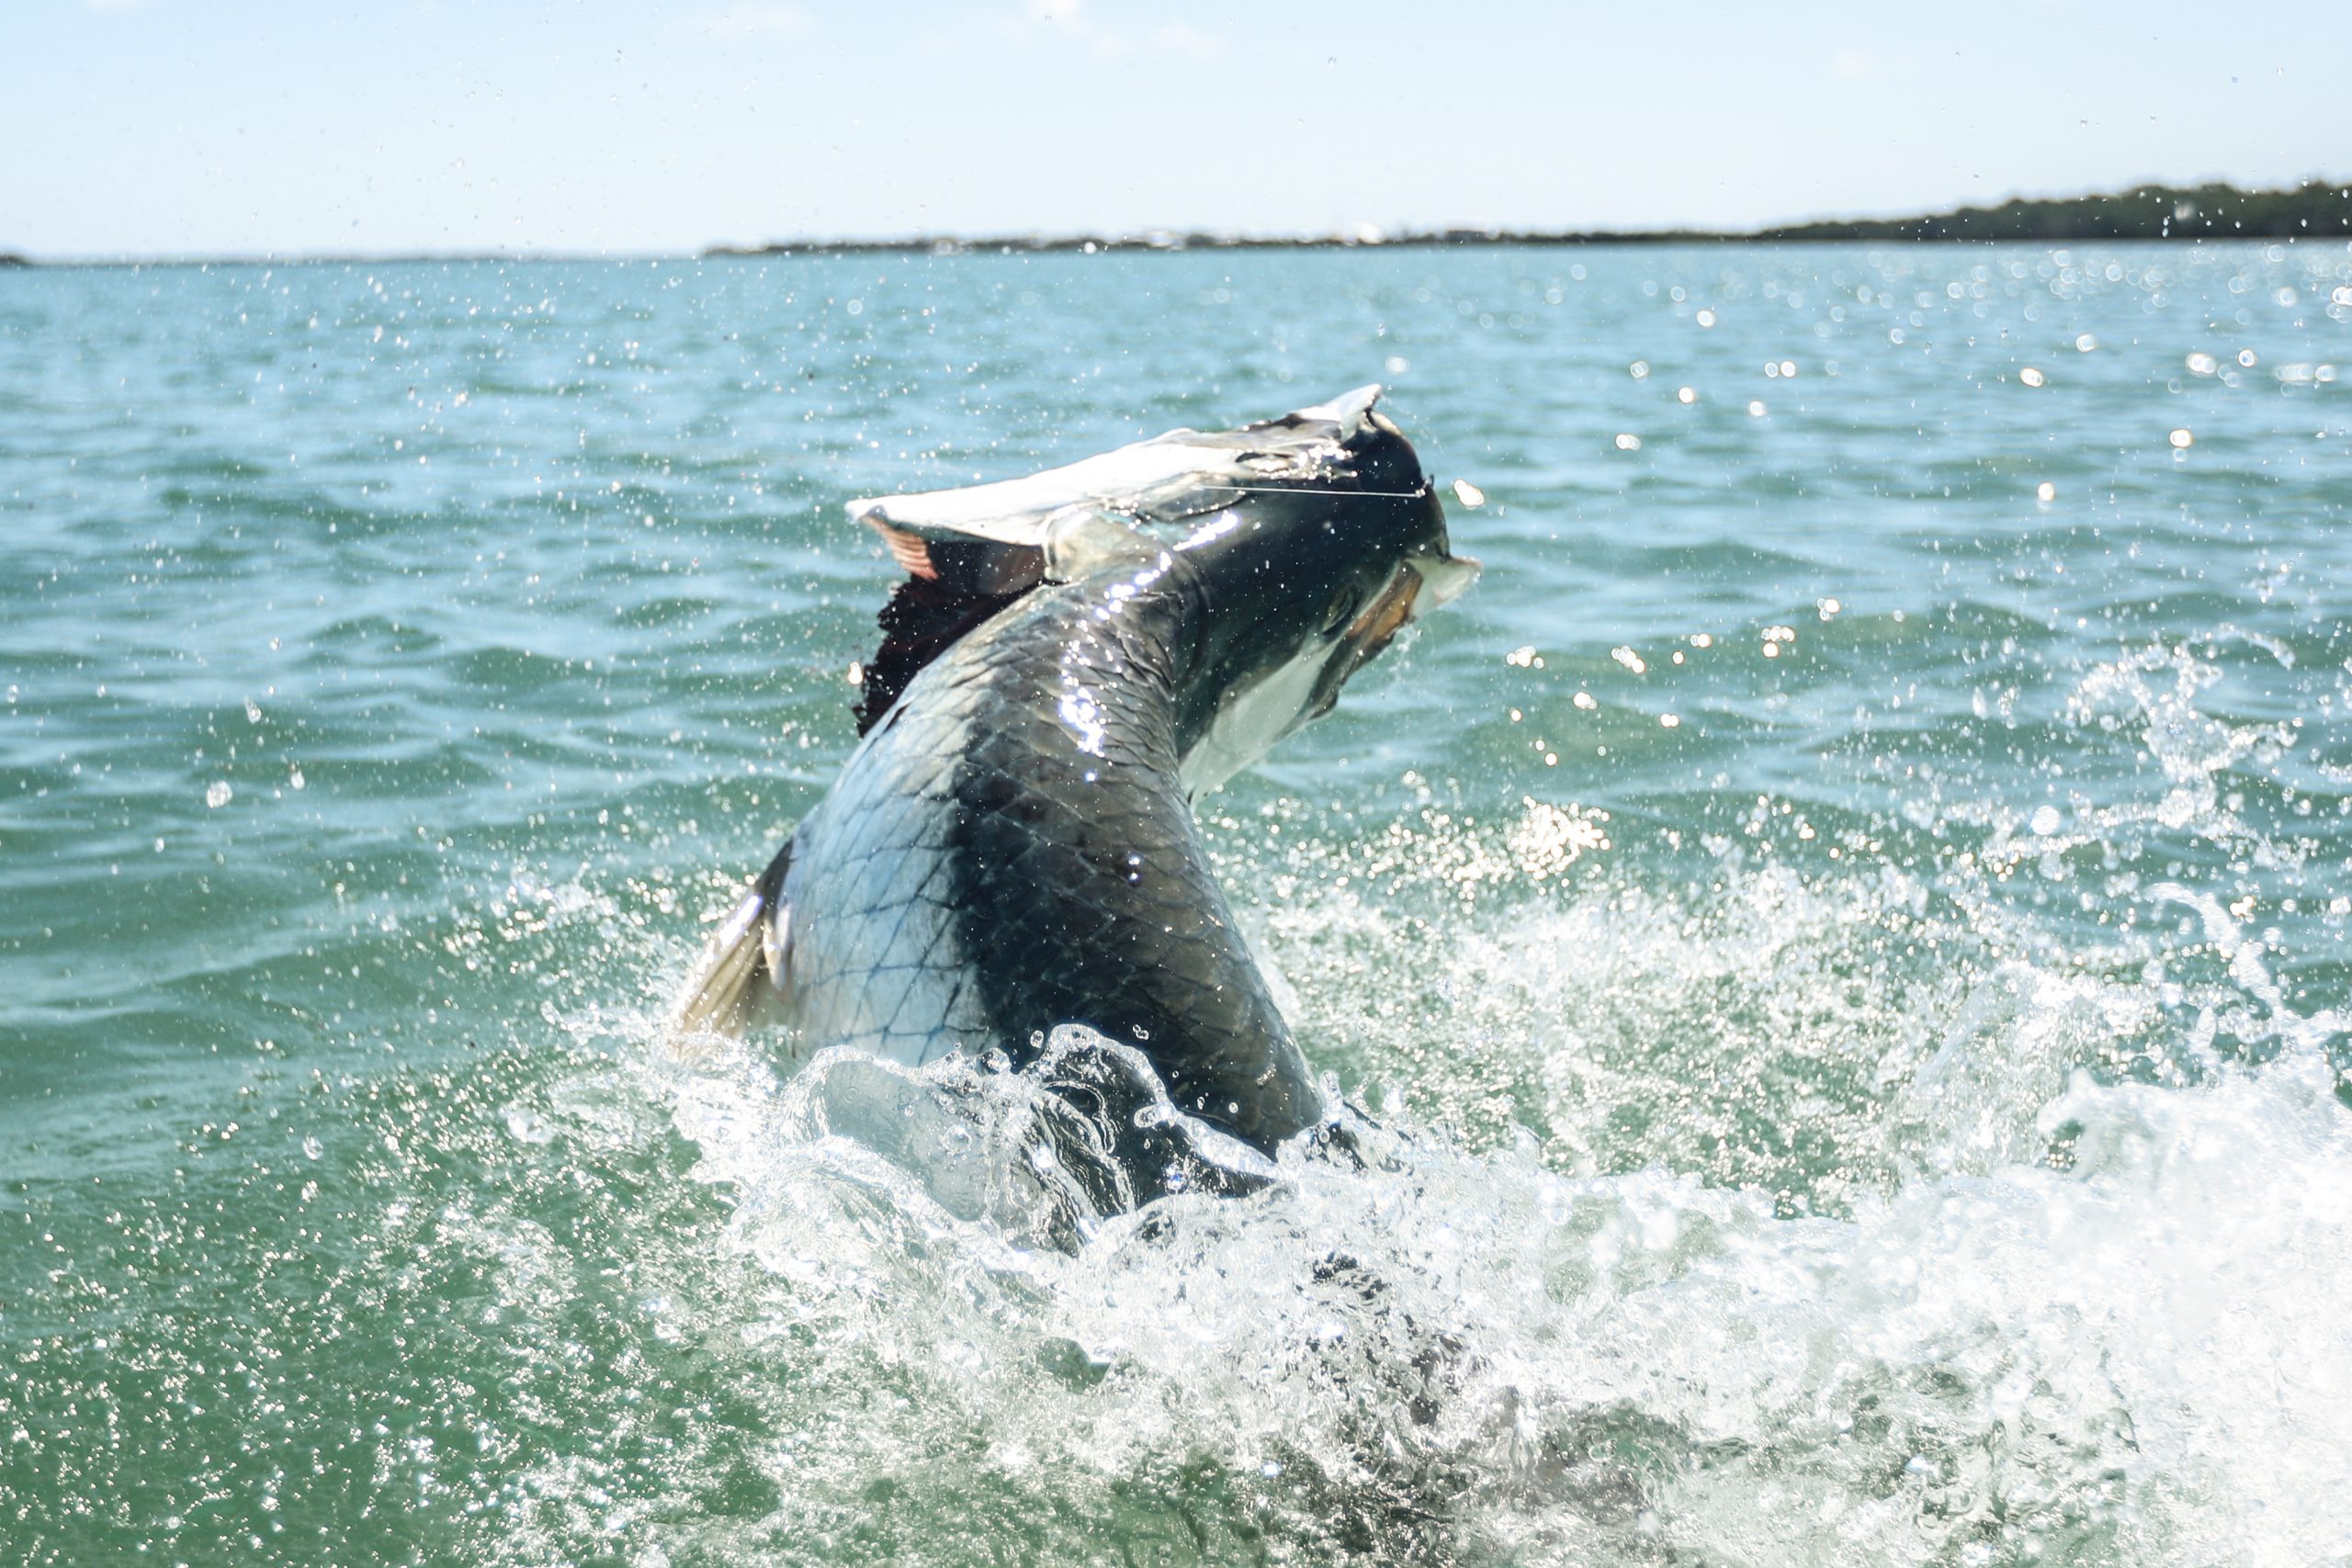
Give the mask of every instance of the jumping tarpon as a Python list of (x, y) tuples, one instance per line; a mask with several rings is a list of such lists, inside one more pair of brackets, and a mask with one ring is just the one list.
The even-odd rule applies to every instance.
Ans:
[[(677, 1004), (679, 1028), (734, 1034), (770, 1019), (784, 1024), (792, 1059), (843, 1045), (912, 1066), (956, 1052), (1032, 1061), (1060, 1025), (1081, 1024), (1142, 1055), (1177, 1110), (1265, 1155), (1324, 1118), (1327, 1109), (1216, 878), (1191, 807), (1336, 700), (1341, 686), (1410, 620), (1468, 587), (1478, 563), (1451, 555), (1443, 511), (1410, 446), (1367, 388), (1272, 421), (1213, 434), (1182, 430), (1023, 479), (851, 503), (908, 573), (878, 616), (885, 640), (863, 672), (858, 744), (834, 784), (719, 928)], [(1148, 1128), (1125, 1130), (1116, 1151), (1139, 1201), (1166, 1187), (1154, 1167), (1169, 1146)]]

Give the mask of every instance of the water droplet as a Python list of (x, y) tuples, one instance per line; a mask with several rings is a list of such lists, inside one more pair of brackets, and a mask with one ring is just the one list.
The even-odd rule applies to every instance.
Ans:
[(2054, 806), (2044, 804), (2033, 812), (2030, 821), (2030, 829), (2038, 836), (2049, 836), (2058, 831), (2062, 822), (2062, 815)]
[(1635, 379), (1645, 379), (1650, 373), (1650, 366), (1646, 361), (1637, 359), (1629, 366), (1629, 374)]
[(556, 1134), (555, 1128), (546, 1118), (536, 1111), (521, 1106), (508, 1106), (503, 1112), (503, 1121), (511, 1135), (526, 1145), (541, 1145), (552, 1142)]
[(2236, 361), (2241, 367), (2253, 368), (2258, 362), (2258, 357), (2255, 351), (2248, 348), (2240, 350), (2236, 356)]
[(306, 788), (306, 778), (300, 767), (297, 765), (290, 768), (288, 783), (290, 787), (298, 791)]
[(1629, 433), (1620, 433), (1614, 438), (1614, 445), (1617, 449), (1624, 451), (1635, 451), (1641, 449), (1643, 443), (1639, 437)]
[(1476, 508), (1482, 505), (1486, 499), (1483, 491), (1465, 479), (1456, 479), (1451, 486), (1458, 501), (1465, 507)]
[(250, 723), (257, 725), (262, 722), (263, 715), (257, 705), (248, 697), (244, 702), (244, 710)]
[(1681, 404), (1689, 405), (1694, 403), (1696, 400), (1696, 393), (1694, 389), (1689, 386), (1684, 386), (1678, 389), (1677, 393), (1678, 400)]
[(316, 1135), (305, 1136), (301, 1144), (301, 1150), (305, 1157), (313, 1160), (321, 1158), (323, 1153), (323, 1145)]
[(2054, 483), (2048, 481), (2041, 481), (2037, 488), (2037, 499), (2044, 503), (2053, 501), (2056, 493)]
[(2095, 351), (2098, 346), (2098, 342), (2095, 334), (2086, 333), (2078, 335), (2075, 340), (2074, 345), (2077, 352), (2087, 353)]
[(2194, 439), (2192, 432), (2186, 428), (2176, 428), (2169, 433), (2168, 439), (2171, 446), (2177, 449), (2186, 449), (2193, 445)]
[(1390, 355), (1385, 361), (1385, 372), (1393, 376), (1400, 376), (1408, 372), (1410, 367), (1408, 359), (1400, 355)]
[(2030, 388), (2039, 388), (2046, 384), (2046, 376), (2040, 368), (2032, 367), (2026, 367), (2020, 370), (2018, 378), (2022, 384)]
[(233, 796), (232, 785), (223, 780), (215, 780), (206, 788), (205, 800), (208, 807), (216, 809), (228, 804)]
[(1747, 405), (1747, 412), (1750, 417), (1758, 418), (1764, 417), (1768, 412), (1767, 406), (1762, 400), (1750, 400)]
[(1696, 313), (1695, 318), (1697, 324), (1702, 328), (1710, 328), (1716, 324), (1718, 319), (1716, 313), (1712, 309), (1702, 309)]
[(2213, 355), (2201, 352), (2195, 352), (2188, 355), (2186, 359), (2187, 367), (2192, 373), (2199, 376), (2212, 376), (2218, 371), (2218, 361)]

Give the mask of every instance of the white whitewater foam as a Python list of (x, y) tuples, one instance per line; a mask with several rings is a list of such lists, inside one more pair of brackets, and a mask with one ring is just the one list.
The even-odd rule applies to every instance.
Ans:
[[(977, 1542), (1014, 1529), (1045, 1560), (1121, 1549), (1170, 1561), (1330, 1560), (1658, 1564), (2352, 1564), (2352, 1122), (2330, 1062), (2347, 1021), (2298, 1010), (2271, 968), (2277, 943), (2208, 887), (2154, 876), (2110, 884), (2139, 921), (2093, 948), (2043, 925), (2006, 878), (2073, 889), (2041, 861), (2165, 834), (2254, 855), (2266, 846), (2221, 775), (2293, 739), (2278, 726), (2223, 724), (2198, 709), (2211, 670), (2177, 649), (2103, 665), (2075, 686), (2068, 723), (2118, 730), (2155, 761), (2138, 798), (2075, 801), (2038, 832), (2027, 805), (1962, 802), (1925, 825), (1975, 829), (1974, 848), (1938, 875), (1850, 861), (1826, 877), (1717, 845), (1686, 897), (1531, 846), (1567, 818), (1556, 806), (1478, 833), (1418, 830), (1282, 869), (1321, 892), (1250, 910), (1302, 988), (1308, 1024), (1411, 1081), (1356, 1131), (1363, 1166), (1285, 1148), (1273, 1186), (1239, 1200), (1182, 1195), (1126, 1214), (1037, 1148), (1061, 1110), (1043, 1080), (1105, 1044), (1066, 1031), (1043, 1073), (948, 1061), (918, 1072), (834, 1055), (780, 1083), (754, 1050), (665, 1069), (677, 1126), (701, 1147), (700, 1176), (730, 1189), (745, 1287), (707, 1322), (785, 1403), (761, 1463), (781, 1500), (747, 1550), (811, 1559), (860, 1536), (877, 1484), (911, 1540)], [(1385, 856), (1461, 908), (1450, 921), (1360, 890)], [(1577, 852), (1609, 850), (1598, 816)]]
[[(1544, 1168), (1532, 1145), (1474, 1156), (1429, 1135), (1363, 1128), (1370, 1169), (1286, 1153), (1283, 1183), (1248, 1200), (1178, 1199), (1101, 1223), (1073, 1252), (1050, 1249), (1005, 1222), (1018, 1205), (975, 1203), (950, 1130), (976, 1096), (995, 1107), (967, 1122), (972, 1161), (1012, 1172), (989, 1121), (1033, 1103), (1014, 1075), (846, 1063), (783, 1089), (705, 1077), (681, 1100), (680, 1121), (741, 1198), (733, 1239), (775, 1283), (741, 1328), (809, 1393), (796, 1439), (775, 1450), (786, 1508), (813, 1529), (831, 1504), (808, 1487), (809, 1462), (944, 1500), (959, 1485), (1026, 1488), (1040, 1506), (1094, 1507), (1191, 1462), (1228, 1472), (1255, 1511), (1305, 1539), (1349, 1519), (1375, 1541), (1408, 1535), (1473, 1557), (1818, 1563), (2025, 1562), (2298, 1564), (2352, 1560), (2352, 1344), (2339, 1305), (2352, 1255), (2352, 1128), (2325, 1065), (2301, 1052), (2188, 1089), (2075, 1081), (2041, 1109), (2037, 1129), (2073, 1160), (1916, 1181), (1840, 1220), (1775, 1218), (1770, 1201), (1657, 1172), (1571, 1179)], [(876, 1111), (920, 1131), (904, 1167), (844, 1127)]]

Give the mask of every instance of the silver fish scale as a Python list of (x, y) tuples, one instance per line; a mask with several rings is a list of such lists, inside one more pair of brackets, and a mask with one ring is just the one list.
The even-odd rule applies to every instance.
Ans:
[(1176, 1103), (1265, 1148), (1312, 1122), (1320, 1110), (1303, 1062), (1232, 919), (1177, 777), (1170, 648), (1182, 633), (1174, 600), (1114, 599), (1071, 584), (1041, 589), (959, 642), (922, 671), (850, 760), (835, 790), (798, 829), (784, 897), (790, 912), (789, 1007), (804, 1047), (843, 1043), (908, 1063), (1001, 1046), (1018, 1062), (1057, 1024), (1083, 1023), (1150, 1056)]

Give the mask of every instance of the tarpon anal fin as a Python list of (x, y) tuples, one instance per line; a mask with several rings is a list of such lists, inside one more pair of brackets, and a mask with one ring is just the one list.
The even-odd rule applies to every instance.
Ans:
[(684, 988), (673, 1020), (673, 1029), (679, 1033), (716, 1033), (737, 1038), (782, 998), (790, 983), (790, 910), (783, 891), (794, 852), (789, 840), (714, 934)]

